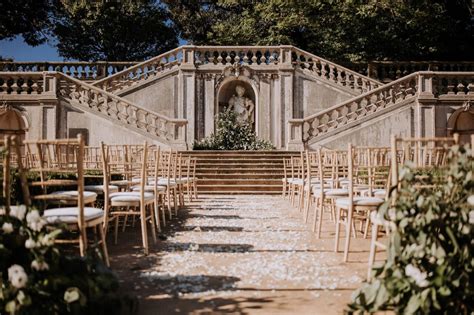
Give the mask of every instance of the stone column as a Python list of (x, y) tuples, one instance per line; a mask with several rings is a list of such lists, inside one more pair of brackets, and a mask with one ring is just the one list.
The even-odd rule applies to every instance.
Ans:
[(204, 111), (205, 109), (204, 118), (205, 129), (204, 132), (205, 136), (209, 136), (210, 134), (214, 132), (214, 128), (215, 124), (214, 119), (216, 113), (215, 88), (215, 77), (216, 76), (212, 75), (205, 76), (204, 89)]

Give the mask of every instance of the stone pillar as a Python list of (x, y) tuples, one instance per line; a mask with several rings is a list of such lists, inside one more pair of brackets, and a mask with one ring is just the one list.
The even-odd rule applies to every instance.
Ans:
[(215, 91), (215, 76), (211, 75), (205, 76), (204, 89), (204, 111), (205, 109), (204, 118), (205, 130), (204, 132), (205, 136), (209, 136), (210, 134), (214, 132), (214, 126), (215, 124), (214, 119), (216, 112), (215, 113), (216, 108)]

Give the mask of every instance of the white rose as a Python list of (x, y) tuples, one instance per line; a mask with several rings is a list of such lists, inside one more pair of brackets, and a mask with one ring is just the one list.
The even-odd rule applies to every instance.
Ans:
[(27, 223), (36, 222), (41, 218), (39, 211), (35, 210), (32, 210), (26, 215), (26, 219)]
[(469, 196), (467, 200), (470, 205), (473, 206), (474, 206), (474, 195), (470, 195), (472, 196)]
[(40, 231), (41, 231), (46, 223), (44, 220), (39, 220), (39, 221), (28, 223), (28, 226), (31, 230), (39, 232)]
[(405, 274), (410, 277), (414, 279), (416, 284), (420, 287), (425, 287), (429, 285), (429, 283), (426, 279), (427, 277), (427, 273), (425, 272), (421, 272), (421, 270), (414, 266), (410, 264), (408, 264), (405, 268)]
[(49, 270), (49, 265), (45, 262), (43, 261), (33, 260), (31, 264), (31, 268), (38, 271), (47, 270)]
[(22, 266), (18, 265), (12, 265), (8, 270), (8, 276), (9, 280), (14, 287), (19, 289), (25, 287), (28, 280), (27, 274), (25, 272)]
[(27, 210), (25, 205), (19, 205), (21, 206), (11, 207), (10, 214), (10, 215), (19, 219), (19, 220), (23, 220), (25, 216)]
[(25, 246), (27, 249), (31, 249), (37, 247), (38, 244), (32, 239), (30, 237), (29, 239), (25, 241)]
[(2, 229), (5, 234), (8, 234), (13, 232), (13, 225), (10, 223), (6, 222), (2, 225)]
[(470, 224), (474, 224), (474, 210), (471, 210), (469, 213), (469, 222)]

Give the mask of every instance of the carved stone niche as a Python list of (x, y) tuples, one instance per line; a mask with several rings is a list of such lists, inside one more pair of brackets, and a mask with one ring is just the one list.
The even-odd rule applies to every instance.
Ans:
[(216, 86), (216, 112), (219, 113), (230, 108), (238, 113), (238, 117), (239, 121), (248, 121), (255, 129), (255, 120), (256, 106), (258, 102), (259, 78), (253, 70), (248, 67), (237, 64), (224, 68), (220, 75), (217, 75)]

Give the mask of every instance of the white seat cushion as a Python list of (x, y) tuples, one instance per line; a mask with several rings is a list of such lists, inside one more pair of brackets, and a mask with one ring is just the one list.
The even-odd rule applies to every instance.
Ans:
[[(49, 209), (44, 211), (43, 218), (49, 223), (78, 223), (79, 209), (78, 207), (66, 207), (64, 208), (59, 208)], [(84, 207), (84, 215), (85, 221), (88, 221), (99, 218), (103, 215), (103, 210), (101, 209), (89, 207)]]
[(111, 183), (109, 184), (115, 185), (121, 187), (126, 186), (130, 184), (129, 181), (125, 180), (114, 180), (109, 182)]
[[(104, 192), (104, 185), (88, 185), (84, 187), (85, 191), (91, 191), (96, 193), (101, 194)], [(108, 190), (109, 188), (109, 193), (111, 193), (118, 192), (119, 188), (118, 186), (114, 185), (109, 185)]]
[[(372, 197), (353, 197), (353, 204), (356, 206), (377, 206), (381, 205), (384, 201), (382, 198)], [(350, 198), (341, 198), (336, 200), (336, 206), (343, 207), (348, 207), (350, 202)]]
[[(347, 189), (324, 189), (324, 194), (327, 196), (348, 196), (349, 193)], [(313, 187), (313, 191), (312, 189), (314, 195), (317, 196), (321, 195), (321, 191), (320, 187)]]
[[(156, 185), (161, 186), (168, 186), (168, 183), (171, 186), (176, 186), (177, 184), (175, 180), (174, 179), (170, 179), (168, 182), (168, 179), (164, 178), (161, 178), (156, 181)], [(150, 181), (149, 180), (148, 185), (152, 185), (155, 184), (155, 181)]]
[[(97, 193), (89, 191), (85, 191), (83, 192), (84, 202), (87, 203), (91, 203), (95, 201), (97, 197)], [(53, 192), (49, 195), (58, 195), (58, 200), (60, 200), (60, 197), (63, 196), (72, 196), (77, 197), (78, 195), (78, 191), (73, 191), (61, 191)], [(76, 202), (73, 200), (63, 200), (66, 202)]]
[[(140, 200), (140, 192), (118, 192), (110, 195), (110, 198), (112, 202), (139, 202)], [(145, 201), (147, 201), (154, 200), (154, 196), (152, 193), (146, 192), (145, 191), (144, 196)]]
[[(146, 193), (147, 192), (154, 192), (155, 190), (155, 186), (151, 185), (147, 185), (144, 188)], [(157, 191), (161, 192), (166, 191), (166, 187), (164, 186), (156, 186)], [(139, 192), (140, 190), (140, 186), (134, 186), (133, 188), (132, 186), (132, 191), (135, 192)]]

